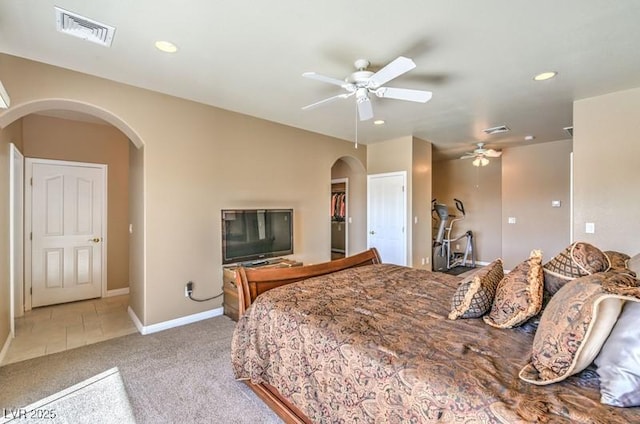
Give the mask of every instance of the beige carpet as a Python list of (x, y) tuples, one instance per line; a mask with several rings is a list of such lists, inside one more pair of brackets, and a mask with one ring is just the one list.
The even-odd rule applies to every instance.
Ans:
[[(60, 392), (117, 367), (136, 422), (144, 423), (281, 423), (280, 419), (242, 383), (234, 380), (230, 365), (230, 343), (235, 323), (223, 316), (145, 336), (135, 334), (50, 355), (0, 367), (0, 411), (3, 407), (8, 411), (35, 404)], [(101, 393), (87, 390), (84, 402), (100, 404)], [(104, 422), (108, 418), (83, 420), (78, 417), (57, 422), (82, 423)], [(119, 403), (115, 400), (105, 402), (115, 409)], [(49, 420), (39, 422), (56, 422)], [(128, 422), (124, 419), (117, 422)]]
[(136, 423), (133, 413), (124, 385), (117, 368), (113, 368), (25, 407), (4, 409), (4, 417), (0, 419), (0, 423), (77, 423), (126, 424)]

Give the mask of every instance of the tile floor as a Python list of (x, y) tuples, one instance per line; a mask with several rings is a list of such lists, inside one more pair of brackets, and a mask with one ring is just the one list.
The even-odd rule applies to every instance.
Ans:
[(129, 295), (124, 295), (36, 308), (28, 312), (22, 317), (15, 319), (15, 336), (1, 365), (12, 363), (74, 348), (137, 332), (136, 328), (127, 312), (129, 301)]

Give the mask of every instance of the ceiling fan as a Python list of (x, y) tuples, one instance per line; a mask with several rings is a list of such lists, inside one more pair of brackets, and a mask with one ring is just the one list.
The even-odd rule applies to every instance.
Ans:
[(326, 76), (313, 72), (306, 72), (302, 74), (304, 77), (332, 84), (343, 88), (346, 92), (336, 95), (302, 107), (303, 111), (335, 100), (355, 96), (359, 119), (363, 121), (371, 119), (374, 115), (369, 95), (374, 94), (378, 97), (425, 103), (431, 99), (432, 93), (428, 91), (401, 88), (385, 87), (384, 84), (417, 67), (411, 58), (400, 56), (375, 73), (367, 69), (371, 62), (360, 58), (353, 63), (357, 70), (342, 80)]
[(488, 149), (484, 148), (485, 143), (479, 142), (476, 149), (471, 152), (467, 152), (459, 159), (468, 159), (472, 158), (474, 159), (472, 163), (475, 166), (485, 166), (489, 164), (489, 158), (496, 158), (501, 156), (503, 152), (492, 149)]

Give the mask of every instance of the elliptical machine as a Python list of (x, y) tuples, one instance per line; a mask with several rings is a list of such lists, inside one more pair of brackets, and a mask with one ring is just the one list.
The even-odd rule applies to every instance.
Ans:
[[(475, 268), (475, 256), (473, 248), (473, 234), (470, 229), (458, 237), (452, 238), (453, 227), (456, 222), (465, 219), (466, 215), (463, 202), (454, 198), (455, 207), (462, 215), (450, 215), (446, 204), (437, 203), (436, 199), (432, 199), (432, 214), (439, 220), (438, 229), (433, 242), (433, 267), (434, 271), (446, 272), (453, 268), (460, 266)], [(463, 252), (457, 252), (452, 250), (452, 244), (462, 240), (463, 238), (466, 242)]]

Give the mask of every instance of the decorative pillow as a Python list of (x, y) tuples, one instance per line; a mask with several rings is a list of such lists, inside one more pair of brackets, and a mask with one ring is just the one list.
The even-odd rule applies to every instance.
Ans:
[(501, 259), (497, 259), (488, 265), (481, 268), (461, 281), (452, 299), (452, 309), (448, 317), (452, 320), (460, 318), (478, 318), (485, 314), (491, 307), (496, 291), (497, 286), (504, 276), (503, 269), (503, 264)]
[(640, 302), (626, 302), (616, 324), (595, 360), (600, 381), (601, 402), (612, 406), (625, 407), (640, 406), (640, 338), (638, 334), (638, 323), (640, 323)]
[(543, 273), (541, 264), (542, 254), (540, 250), (535, 250), (531, 252), (530, 258), (518, 265), (500, 281), (489, 315), (483, 317), (484, 322), (492, 326), (500, 328), (510, 328), (520, 325), (535, 315), (541, 310), (543, 297)]
[(631, 259), (629, 255), (620, 252), (614, 251), (604, 251), (605, 254), (609, 260), (610, 264), (610, 269), (618, 272), (622, 272), (627, 273), (633, 276), (637, 276), (635, 272), (629, 269), (629, 260)]
[[(618, 293), (616, 287), (627, 287), (633, 278), (628, 275), (614, 272), (603, 272), (576, 279), (564, 285), (551, 299), (543, 313), (534, 339), (530, 363), (521, 370), (519, 375), (522, 380), (538, 385), (545, 385), (560, 381), (584, 369), (594, 360), (615, 324), (625, 300), (635, 299)], [(605, 285), (609, 287), (611, 291), (604, 290)]]
[(627, 267), (633, 272), (637, 275), (640, 275), (640, 254), (636, 254), (635, 256), (631, 257), (627, 263)]
[(594, 246), (590, 244), (582, 242), (575, 242), (544, 265), (544, 287), (550, 294), (554, 294), (565, 284), (573, 279), (599, 272), (607, 271), (610, 267), (609, 259), (604, 253)]

